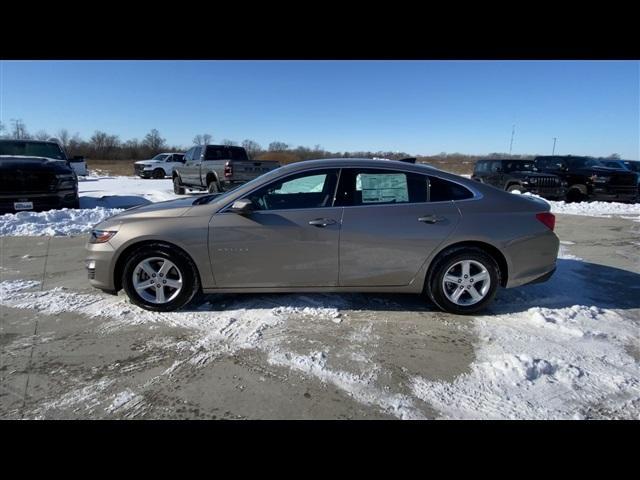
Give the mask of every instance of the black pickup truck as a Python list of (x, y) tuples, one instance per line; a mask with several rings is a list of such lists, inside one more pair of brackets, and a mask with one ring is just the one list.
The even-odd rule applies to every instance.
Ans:
[(537, 171), (555, 174), (568, 183), (567, 201), (579, 201), (588, 200), (611, 201), (633, 203), (638, 200), (638, 176), (635, 172), (603, 166), (600, 160), (592, 157), (576, 156), (537, 156), (534, 161)]
[(0, 214), (22, 211), (38, 211), (62, 208), (79, 208), (78, 183), (77, 175), (70, 165), (67, 155), (58, 143), (51, 141), (19, 140), (0, 140)]
[(548, 199), (564, 199), (566, 192), (566, 182), (556, 175), (537, 172), (533, 160), (503, 159), (496, 158), (477, 161), (471, 178), (482, 183), (485, 183), (509, 192), (518, 191), (522, 193), (532, 193)]

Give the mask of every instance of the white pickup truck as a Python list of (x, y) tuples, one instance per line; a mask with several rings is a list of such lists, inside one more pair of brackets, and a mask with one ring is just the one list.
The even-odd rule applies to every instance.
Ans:
[(250, 160), (245, 149), (241, 147), (221, 145), (194, 146), (186, 152), (184, 158), (184, 164), (178, 165), (174, 170), (173, 175), (174, 193), (183, 195), (187, 189), (206, 190), (211, 193), (216, 193), (231, 189), (280, 166), (277, 161), (266, 161)]

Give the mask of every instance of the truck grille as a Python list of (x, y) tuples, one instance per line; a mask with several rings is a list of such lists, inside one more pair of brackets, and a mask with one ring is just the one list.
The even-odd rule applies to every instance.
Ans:
[(43, 193), (52, 192), (56, 191), (57, 181), (55, 174), (48, 172), (34, 172), (15, 170), (16, 171), (2, 172), (0, 179), (0, 193), (5, 194), (36, 193)]
[(539, 187), (544, 188), (554, 188), (560, 186), (560, 179), (557, 177), (537, 177), (536, 181), (536, 185)]
[(615, 186), (634, 186), (637, 184), (637, 180), (636, 176), (632, 175), (612, 175), (608, 185)]
[(142, 165), (140, 165), (134, 164), (134, 172), (137, 176), (138, 175), (144, 170), (144, 166)]

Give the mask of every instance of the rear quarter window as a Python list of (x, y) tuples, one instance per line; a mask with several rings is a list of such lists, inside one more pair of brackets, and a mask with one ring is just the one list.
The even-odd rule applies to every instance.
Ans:
[(429, 177), (429, 201), (434, 202), (458, 200), (473, 198), (473, 194), (470, 190), (463, 186), (437, 177)]

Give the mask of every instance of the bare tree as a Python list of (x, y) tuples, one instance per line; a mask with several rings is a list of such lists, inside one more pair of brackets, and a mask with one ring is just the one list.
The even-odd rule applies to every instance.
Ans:
[(35, 133), (34, 138), (37, 140), (45, 141), (49, 139), (50, 137), (50, 135), (44, 130), (39, 130), (39, 131)]
[(197, 134), (193, 139), (192, 143), (199, 146), (203, 144), (203, 139), (201, 134)]
[(213, 138), (214, 137), (210, 134), (205, 133), (205, 134), (202, 135), (203, 140), (203, 144), (206, 145), (210, 144)]
[(618, 153), (613, 153), (606, 158), (610, 159), (619, 160), (621, 159), (621, 157)]
[(3, 122), (0, 121), (0, 138), (4, 138), (4, 136), (2, 132), (6, 129), (6, 128), (3, 123)]
[(231, 146), (236, 146), (238, 145), (237, 142), (228, 139), (224, 139), (221, 141), (222, 145)]
[(57, 137), (60, 142), (65, 149), (69, 148), (70, 135), (68, 131), (69, 130), (62, 128), (64, 129), (59, 129), (57, 132)]
[(290, 147), (286, 143), (278, 141), (274, 141), (269, 144), (269, 151), (284, 151), (288, 149)]
[(261, 147), (257, 142), (249, 139), (245, 139), (241, 144), (244, 149), (248, 152), (249, 156), (254, 156), (263, 149)]
[(165, 139), (161, 137), (159, 131), (156, 129), (152, 129), (145, 137), (143, 141), (143, 145), (147, 147), (153, 151), (156, 152), (162, 149), (165, 145)]
[(12, 127), (11, 138), (16, 139), (29, 139), (30, 137), (24, 123), (21, 119), (11, 119)]

